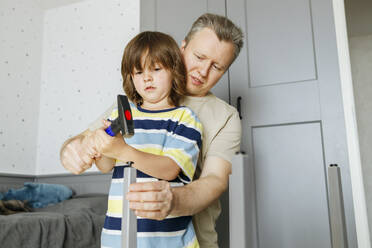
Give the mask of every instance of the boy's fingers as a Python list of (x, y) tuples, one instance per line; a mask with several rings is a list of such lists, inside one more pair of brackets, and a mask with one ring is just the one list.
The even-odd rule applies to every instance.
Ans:
[(110, 126), (111, 124), (111, 122), (107, 120), (103, 119), (102, 121), (104, 129), (105, 128), (106, 128)]

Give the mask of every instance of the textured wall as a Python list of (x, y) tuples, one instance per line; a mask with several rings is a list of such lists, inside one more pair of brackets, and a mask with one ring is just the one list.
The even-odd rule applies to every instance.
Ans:
[(37, 132), (38, 127), (41, 65), (42, 27), (42, 10), (38, 1), (24, 0), (1, 0), (0, 3), (0, 156), (1, 160), (0, 167), (0, 173), (32, 174), (35, 172)]
[(139, 1), (126, 0), (0, 0), (0, 156), (0, 173), (7, 173), (35, 175), (66, 173), (59, 160), (59, 150), (64, 140), (86, 129), (88, 124), (95, 120), (116, 98), (117, 94), (122, 93), (120, 67), (122, 53), (126, 44), (139, 30)]
[(345, 0), (345, 7), (347, 22), (348, 33), (350, 36), (354, 36), (367, 35), (372, 34), (372, 0)]
[(45, 10), (44, 23), (43, 53), (40, 109), (37, 162), (36, 175), (60, 173), (66, 172), (59, 162), (59, 150), (63, 142), (68, 138), (82, 131), (116, 100), (116, 94), (123, 93), (120, 69), (122, 54), (126, 44), (139, 30), (139, 2), (131, 0), (90, 0), (71, 3), (61, 6), (60, 1), (55, 9), (49, 4)]
[(370, 237), (372, 237), (372, 151), (372, 72), (372, 1), (368, 0), (345, 0), (345, 7), (349, 40), (350, 54), (354, 91), (356, 113), (359, 137), (363, 177), (365, 189), (368, 219), (370, 231)]
[(358, 129), (361, 155), (362, 167), (364, 179), (366, 198), (371, 236), (372, 238), (372, 35), (366, 36), (358, 36), (349, 38), (350, 52), (355, 101)]

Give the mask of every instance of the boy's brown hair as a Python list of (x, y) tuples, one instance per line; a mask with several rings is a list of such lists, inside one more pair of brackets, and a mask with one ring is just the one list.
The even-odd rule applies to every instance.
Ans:
[(132, 80), (132, 75), (135, 69), (141, 71), (143, 70), (141, 63), (142, 56), (146, 56), (144, 66), (148, 66), (152, 69), (158, 63), (171, 72), (173, 80), (170, 94), (168, 100), (170, 104), (178, 106), (182, 96), (186, 95), (186, 70), (180, 49), (174, 39), (169, 35), (159, 32), (145, 31), (134, 37), (127, 45), (123, 55), (121, 71), (123, 79), (123, 87), (126, 94), (129, 99), (136, 104), (142, 105), (143, 101), (142, 97), (137, 93)]

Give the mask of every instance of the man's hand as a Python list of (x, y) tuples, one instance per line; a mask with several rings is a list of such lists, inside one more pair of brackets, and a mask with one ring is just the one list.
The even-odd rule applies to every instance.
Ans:
[(173, 193), (171, 188), (169, 182), (165, 181), (154, 181), (156, 182), (135, 183), (131, 184), (126, 199), (130, 201), (129, 207), (134, 210), (136, 215), (140, 217), (158, 220), (162, 220), (166, 218), (172, 210), (173, 204)]
[(85, 135), (81, 134), (67, 141), (63, 146), (61, 150), (60, 155), (61, 162), (65, 168), (75, 174), (80, 174), (91, 167), (95, 159), (100, 159), (101, 155), (97, 152), (94, 145), (93, 140), (90, 134)]
[(194, 215), (205, 209), (213, 202), (227, 189), (229, 176), (231, 172), (231, 164), (222, 158), (210, 156), (205, 160), (203, 169), (199, 179), (194, 181), (189, 184), (184, 186), (171, 188), (167, 181), (162, 181), (138, 183), (131, 184), (129, 188), (129, 192), (126, 197), (130, 202), (129, 207), (136, 212), (134, 213), (138, 216), (151, 219), (161, 220), (165, 218), (170, 214), (176, 216), (185, 216)]

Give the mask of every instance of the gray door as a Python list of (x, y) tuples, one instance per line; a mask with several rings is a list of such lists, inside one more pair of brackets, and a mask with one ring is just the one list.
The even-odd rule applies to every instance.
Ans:
[(247, 235), (249, 247), (272, 248), (331, 248), (331, 238), (327, 182), (327, 167), (331, 164), (338, 164), (341, 169), (342, 185), (346, 218), (347, 240), (350, 247), (357, 247), (345, 127), (333, 13), (332, 0), (228, 0), (227, 5), (227, 16), (244, 29), (245, 37), (245, 46), (239, 57), (230, 69), (230, 79), (231, 99), (234, 104), (238, 97), (242, 96), (243, 136), (242, 148), (250, 155), (250, 164), (253, 168), (255, 185), (253, 197), (247, 201), (248, 222), (249, 228)]

